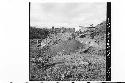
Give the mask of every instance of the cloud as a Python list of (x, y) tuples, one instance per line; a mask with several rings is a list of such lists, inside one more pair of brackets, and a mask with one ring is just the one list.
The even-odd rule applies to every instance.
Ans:
[(81, 25), (88, 26), (90, 24), (95, 24), (95, 25), (102, 21), (104, 21), (106, 18), (106, 3), (31, 3), (31, 25), (60, 25)]

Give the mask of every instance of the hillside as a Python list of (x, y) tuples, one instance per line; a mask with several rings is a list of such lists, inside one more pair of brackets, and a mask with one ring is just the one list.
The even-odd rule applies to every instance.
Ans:
[[(105, 81), (106, 79), (106, 23), (105, 21), (92, 28), (88, 28), (86, 31), (82, 32), (79, 31), (75, 32), (74, 32), (72, 28), (71, 31), (66, 30), (65, 28), (61, 29), (47, 29), (31, 28), (30, 35), (30, 80), (50, 81), (96, 81)], [(39, 39), (41, 40), (40, 43), (36, 41)]]

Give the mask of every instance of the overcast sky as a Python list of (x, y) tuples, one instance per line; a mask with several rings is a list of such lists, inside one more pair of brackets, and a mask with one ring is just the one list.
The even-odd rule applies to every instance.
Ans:
[(73, 27), (81, 25), (84, 26), (89, 26), (91, 24), (97, 25), (99, 23), (105, 20), (106, 18), (106, 3), (31, 3), (30, 16), (30, 20), (31, 26), (58, 26), (56, 27), (61, 26), (70, 26), (68, 27), (72, 26)]

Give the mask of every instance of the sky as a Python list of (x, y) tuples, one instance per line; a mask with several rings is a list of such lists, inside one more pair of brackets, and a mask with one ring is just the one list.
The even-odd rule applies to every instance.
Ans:
[(49, 3), (37, 3), (39, 2), (35, 3), (36, 2), (32, 3), (31, 2), (30, 13), (30, 25), (32, 26), (49, 27), (53, 26), (58, 27), (62, 26), (67, 27), (74, 27), (83, 26), (85, 27), (90, 25), (91, 24), (95, 25), (94, 26), (106, 20), (106, 3), (99, 2), (97, 3), (84, 3), (86, 2), (78, 3), (51, 3), (53, 2)]

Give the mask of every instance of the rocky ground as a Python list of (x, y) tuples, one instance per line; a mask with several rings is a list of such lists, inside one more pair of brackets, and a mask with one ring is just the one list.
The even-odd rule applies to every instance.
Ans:
[(77, 33), (66, 33), (68, 32), (53, 34), (49, 34), (49, 36), (41, 41), (42, 42), (41, 44), (43, 45), (38, 45), (38, 44), (35, 39), (30, 39), (30, 80), (34, 80), (34, 81), (38, 80), (43, 81), (102, 81), (106, 80), (106, 37), (106, 31), (105, 22), (104, 22), (92, 29), (88, 29), (88, 30), (79, 34)]

